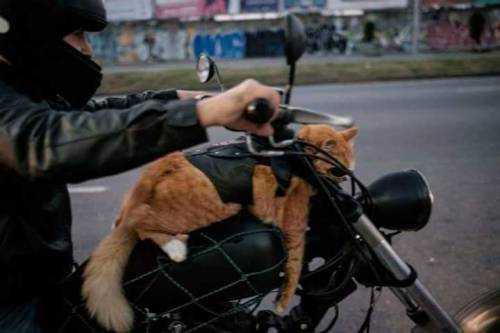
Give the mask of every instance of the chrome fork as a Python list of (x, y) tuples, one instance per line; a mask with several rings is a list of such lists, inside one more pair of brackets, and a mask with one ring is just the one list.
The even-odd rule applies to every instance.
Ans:
[[(410, 286), (402, 288), (391, 288), (391, 290), (396, 296), (405, 306), (409, 312), (415, 313), (421, 310), (431, 319), (440, 332), (451, 333), (461, 333), (463, 332), (454, 320), (440, 305), (434, 298), (424, 285), (416, 278)], [(396, 278), (401, 281), (405, 281), (411, 278), (413, 274), (412, 270), (401, 258), (385, 238), (370, 220), (367, 216), (363, 215), (353, 225), (354, 228), (370, 247), (383, 265)]]

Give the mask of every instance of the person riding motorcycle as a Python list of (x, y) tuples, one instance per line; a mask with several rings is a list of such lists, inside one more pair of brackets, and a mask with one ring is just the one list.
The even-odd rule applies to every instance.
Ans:
[(257, 98), (267, 98), (277, 111), (280, 95), (273, 89), (250, 79), (222, 94), (202, 100), (194, 99), (200, 92), (167, 90), (146, 92), (120, 97), (90, 100), (102, 81), (101, 68), (91, 59), (92, 51), (83, 34), (87, 31), (101, 31), (107, 25), (105, 9), (101, 0), (3, 0), (0, 4), (0, 332), (43, 332), (38, 316), (40, 300), (50, 296), (51, 289), (72, 271), (73, 259), (72, 249), (70, 200), (66, 185), (122, 172), (151, 161), (169, 152), (189, 147), (207, 140), (206, 127), (225, 126), (232, 129), (249, 131), (261, 135), (272, 135), (271, 124), (257, 125), (244, 118), (244, 107)]

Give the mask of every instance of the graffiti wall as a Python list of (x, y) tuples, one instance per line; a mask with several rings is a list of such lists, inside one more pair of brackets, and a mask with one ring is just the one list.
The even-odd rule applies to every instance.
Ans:
[(229, 59), (237, 59), (259, 57), (276, 57), (284, 55), (284, 30), (280, 29), (260, 29), (247, 31), (239, 30), (235, 30), (222, 33), (211, 34), (203, 33), (195, 34), (192, 41), (193, 56), (198, 57), (202, 52), (214, 57)]
[(151, 25), (138, 23), (132, 24), (115, 24), (110, 26), (104, 31), (98, 34), (89, 35), (89, 41), (94, 49), (94, 53), (99, 62), (103, 64), (118, 64), (122, 65), (144, 63), (159, 63), (174, 60), (181, 60), (195, 58), (202, 53), (206, 53), (214, 57), (230, 59), (239, 59), (247, 57), (265, 57), (282, 56), (284, 51), (284, 31), (279, 29), (239, 30), (238, 29), (218, 32), (208, 32), (176, 27), (171, 24), (159, 25)]
[(177, 60), (189, 58), (189, 35), (187, 29), (180, 29), (174, 26), (152, 25), (136, 23), (130, 24), (111, 25), (102, 32), (98, 34), (90, 34), (89, 39), (94, 51), (96, 57), (102, 64), (130, 64), (154, 62), (162, 62), (170, 60)]
[[(90, 34), (89, 38), (98, 60), (104, 64), (127, 64), (158, 63), (175, 60), (193, 59), (203, 52), (218, 58), (237, 59), (249, 57), (270, 57), (283, 55), (284, 33), (276, 22), (266, 22), (266, 27), (262, 27), (262, 22), (239, 24), (202, 23), (191, 25), (177, 21), (139, 21), (135, 22), (110, 24), (106, 30), (97, 34)], [(377, 41), (384, 52), (409, 52), (411, 48), (411, 25), (405, 12), (392, 11), (385, 13), (370, 14), (364, 17), (329, 17), (309, 20), (306, 26), (308, 53), (325, 55), (336, 53), (350, 54), (357, 52), (357, 45), (362, 38), (364, 24), (368, 21), (373, 21), (376, 26), (376, 35)], [(438, 50), (470, 49), (476, 46), (469, 34), (469, 19), (472, 11), (462, 11), (442, 10), (428, 13), (423, 16), (421, 45), (423, 49)], [(481, 47), (500, 47), (500, 9), (484, 11), (485, 27), (481, 37)]]
[(470, 49), (476, 47), (496, 47), (500, 46), (500, 9), (482, 12), (485, 22), (484, 29), (480, 39), (480, 46), (470, 37), (469, 28), (469, 20), (471, 16), (471, 11), (439, 11), (432, 13), (426, 17), (423, 33), (426, 47), (432, 50)]
[(193, 53), (194, 57), (198, 57), (202, 52), (214, 57), (238, 59), (244, 58), (246, 53), (246, 42), (245, 33), (242, 31), (228, 31), (228, 32), (212, 35), (203, 33), (195, 35), (192, 42)]
[(319, 54), (323, 55), (334, 54), (352, 54), (360, 51), (359, 46), (363, 39), (364, 31), (364, 27), (367, 22), (374, 22), (376, 31), (375, 36), (376, 42), (382, 51), (388, 53), (402, 52), (409, 51), (411, 47), (411, 32), (406, 13), (401, 11), (390, 11), (386, 12), (379, 12), (363, 16), (341, 17), (332, 17), (312, 22), (306, 25), (307, 42), (307, 52), (310, 54)]

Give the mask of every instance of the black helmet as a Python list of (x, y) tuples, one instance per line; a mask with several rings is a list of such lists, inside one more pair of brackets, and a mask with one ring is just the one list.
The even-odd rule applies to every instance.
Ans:
[(29, 76), (46, 94), (59, 95), (76, 107), (83, 106), (95, 92), (101, 83), (102, 75), (100, 66), (62, 40), (65, 36), (75, 31), (101, 31), (107, 25), (105, 9), (102, 0), (0, 0), (0, 54), (4, 55), (13, 65), (16, 69)]

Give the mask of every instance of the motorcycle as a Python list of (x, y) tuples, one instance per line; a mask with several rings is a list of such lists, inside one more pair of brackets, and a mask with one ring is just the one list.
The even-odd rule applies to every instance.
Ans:
[[(360, 284), (372, 288), (370, 309), (358, 332), (369, 332), (376, 290), (386, 286), (406, 309), (407, 316), (416, 324), (412, 332), (486, 333), (500, 332), (500, 291), (493, 291), (469, 303), (454, 318), (447, 313), (418, 278), (417, 270), (403, 260), (391, 245), (392, 239), (404, 231), (418, 231), (427, 225), (432, 211), (433, 195), (425, 178), (418, 170), (408, 170), (387, 174), (366, 186), (332, 156), (320, 148), (294, 139), (293, 124), (327, 124), (345, 128), (353, 126), (353, 119), (318, 112), (290, 105), (297, 62), (306, 49), (303, 25), (297, 17), (290, 15), (286, 17), (286, 57), (290, 68), (289, 85), (284, 89), (279, 89), (283, 99), (280, 115), (274, 120), (275, 134), (271, 139), (247, 135), (242, 139), (195, 149), (185, 153), (195, 165), (219, 181), (218, 186), (222, 199), (251, 204), (250, 186), (242, 175), (251, 170), (257, 161), (270, 164), (281, 182), (291, 174), (298, 174), (315, 187), (318, 192), (312, 199), (305, 257), (299, 290), (300, 302), (284, 317), (259, 307), (264, 297), (274, 291), (281, 285), (286, 254), (281, 233), (272, 226), (264, 225), (247, 211), (192, 234), (189, 241), (189, 259), (181, 263), (174, 263), (150, 241), (141, 242), (132, 252), (124, 279), (124, 290), (135, 310), (136, 320), (133, 332), (313, 332), (331, 308), (336, 310), (330, 324), (321, 332), (330, 332), (338, 317), (338, 304), (354, 293)], [(58, 318), (52, 318), (51, 332), (100, 332), (104, 331), (86, 313), (80, 294), (82, 266), (63, 283), (50, 309), (57, 309)], [(332, 165), (341, 175), (350, 178), (350, 188), (345, 189), (329, 178), (316, 173), (312, 161), (320, 159)], [(220, 87), (224, 89), (219, 71), (214, 61), (203, 55), (196, 64), (200, 82), (209, 82), (215, 75)], [(259, 123), (267, 122), (272, 112), (266, 100), (257, 100), (247, 107), (247, 118)], [(323, 258), (323, 263), (314, 267), (308, 264), (316, 258)]]

